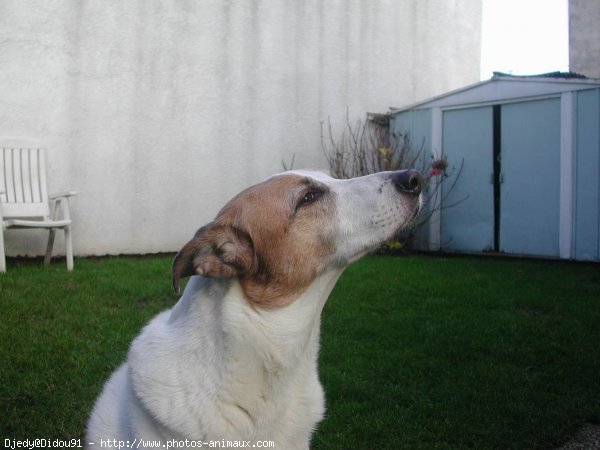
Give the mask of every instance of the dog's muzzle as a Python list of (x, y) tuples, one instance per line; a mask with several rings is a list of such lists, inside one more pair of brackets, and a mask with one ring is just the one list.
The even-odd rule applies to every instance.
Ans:
[(396, 172), (392, 175), (392, 182), (394, 186), (397, 191), (402, 193), (415, 195), (419, 195), (421, 191), (421, 178), (419, 172), (413, 169), (409, 169)]

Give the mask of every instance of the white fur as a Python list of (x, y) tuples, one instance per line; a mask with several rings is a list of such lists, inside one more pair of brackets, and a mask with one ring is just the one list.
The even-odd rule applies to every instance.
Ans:
[(323, 418), (325, 408), (323, 391), (319, 381), (317, 365), (321, 311), (338, 278), (347, 264), (386, 239), (413, 215), (414, 211), (390, 185), (388, 174), (344, 181), (336, 180), (318, 173), (297, 171), (293, 173), (311, 177), (329, 187), (335, 196), (335, 249), (324, 269), (300, 296), (283, 307), (264, 309), (250, 303), (244, 296), (240, 283), (235, 279), (226, 280), (192, 276), (179, 302), (171, 310), (161, 313), (149, 323), (131, 345), (126, 362), (112, 375), (96, 403), (87, 428), (86, 442), (94, 442), (97, 449), (101, 439), (133, 442), (137, 438), (161, 440), (164, 445), (169, 439), (274, 441), (278, 449), (307, 449), (316, 424)]

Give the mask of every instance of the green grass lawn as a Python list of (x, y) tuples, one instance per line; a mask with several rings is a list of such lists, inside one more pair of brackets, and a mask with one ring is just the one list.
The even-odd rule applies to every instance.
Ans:
[[(313, 440), (314, 449), (547, 449), (584, 422), (600, 422), (600, 266), (559, 262), (451, 257), (412, 256), (408, 257), (369, 257), (351, 266), (341, 278), (323, 313), (320, 371), (327, 398), (327, 413)], [(129, 342), (153, 315), (175, 303), (170, 284), (170, 256), (141, 258), (77, 259), (75, 272), (68, 273), (61, 262), (45, 268), (37, 261), (9, 262), (8, 273), (0, 277), (0, 438), (82, 438), (87, 415), (106, 378), (125, 356)]]

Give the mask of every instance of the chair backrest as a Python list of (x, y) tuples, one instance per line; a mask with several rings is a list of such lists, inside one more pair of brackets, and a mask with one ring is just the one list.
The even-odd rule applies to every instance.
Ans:
[(49, 207), (46, 180), (46, 171), (45, 150), (34, 141), (19, 139), (0, 139), (0, 193), (0, 206), (2, 210), (2, 214), (5, 218), (34, 217), (47, 217), (49, 213)]

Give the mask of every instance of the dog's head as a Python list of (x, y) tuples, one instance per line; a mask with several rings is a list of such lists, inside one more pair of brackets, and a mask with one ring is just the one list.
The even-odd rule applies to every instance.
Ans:
[(228, 202), (213, 221), (197, 231), (193, 239), (180, 250), (173, 263), (173, 286), (178, 293), (180, 278), (192, 275), (220, 278), (238, 278), (248, 300), (257, 305), (268, 307), (285, 305), (298, 295), (329, 267), (342, 268), (393, 237), (413, 219), (419, 208), (420, 179), (418, 172), (411, 170), (385, 172), (347, 180), (334, 179), (319, 172), (297, 171), (286, 172), (246, 189)]

